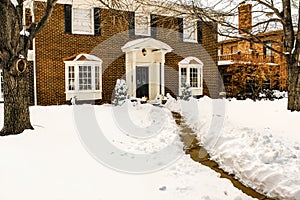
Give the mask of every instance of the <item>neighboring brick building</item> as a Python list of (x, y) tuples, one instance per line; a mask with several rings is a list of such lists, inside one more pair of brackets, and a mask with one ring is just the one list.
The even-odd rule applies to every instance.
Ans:
[[(128, 94), (132, 97), (141, 97), (146, 96), (150, 99), (154, 99), (159, 94), (169, 93), (177, 97), (181, 92), (180, 85), (184, 80), (191, 83), (194, 96), (209, 95), (216, 98), (218, 94), (218, 69), (216, 65), (217, 59), (217, 35), (210, 30), (217, 27), (211, 23), (202, 23), (198, 21), (186, 21), (186, 17), (181, 18), (151, 13), (148, 8), (140, 8), (134, 11), (122, 11), (107, 9), (100, 5), (87, 6), (86, 4), (74, 1), (67, 3), (58, 2), (48, 23), (39, 35), (35, 38), (32, 55), (35, 73), (35, 103), (42, 105), (64, 104), (69, 102), (72, 97), (76, 96), (77, 100), (83, 100), (100, 102), (110, 102), (117, 78), (125, 78), (129, 89)], [(45, 4), (41, 2), (33, 2), (34, 17), (37, 21), (41, 18)]]
[[(252, 43), (248, 41), (239, 39), (230, 39), (219, 42), (218, 49), (219, 58), (218, 67), (225, 87), (220, 90), (226, 91), (227, 96), (251, 95), (255, 92), (253, 90), (269, 89), (286, 90), (287, 88), (287, 65), (283, 56), (263, 46), (262, 44)], [(252, 22), (251, 21), (251, 5), (247, 4), (241, 4), (239, 8), (239, 25), (241, 29), (251, 31)], [(275, 41), (283, 44), (283, 30), (276, 30), (255, 35), (263, 41)], [(283, 53), (283, 45), (276, 43), (269, 43), (271, 47)], [(239, 34), (244, 34), (242, 30)], [(220, 82), (220, 87), (222, 87), (222, 82)]]

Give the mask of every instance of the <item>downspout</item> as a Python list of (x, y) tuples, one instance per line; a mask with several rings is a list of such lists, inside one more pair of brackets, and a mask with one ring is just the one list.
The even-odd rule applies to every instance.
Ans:
[(33, 49), (34, 53), (33, 58), (33, 65), (34, 81), (34, 105), (37, 106), (37, 91), (36, 76), (36, 52), (35, 43), (35, 39), (33, 39)]
[[(37, 90), (36, 75), (36, 48), (35, 37), (32, 42), (33, 42), (33, 65), (34, 81), (34, 105), (37, 106)], [(36, 22), (35, 21), (34, 8), (34, 0), (32, 3), (32, 23)]]

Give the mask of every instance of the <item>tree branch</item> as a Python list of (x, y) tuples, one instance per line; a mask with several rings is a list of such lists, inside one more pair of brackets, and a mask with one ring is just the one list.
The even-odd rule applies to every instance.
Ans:
[(30, 41), (39, 33), (46, 24), (46, 23), (50, 17), (55, 5), (57, 1), (58, 0), (47, 0), (47, 3), (44, 14), (40, 21), (37, 24), (33, 23), (30, 25), (29, 30), (31, 31), (30, 34)]

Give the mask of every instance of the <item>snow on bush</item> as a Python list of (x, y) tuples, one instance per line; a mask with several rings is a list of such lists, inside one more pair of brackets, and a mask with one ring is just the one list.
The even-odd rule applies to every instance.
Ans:
[(182, 99), (188, 101), (186, 100), (190, 100), (189, 99), (192, 95), (192, 91), (189, 83), (185, 83), (183, 84)]
[(282, 92), (277, 90), (273, 90), (267, 89), (266, 90), (262, 90), (261, 94), (260, 92), (259, 95), (259, 99), (266, 99), (270, 100), (279, 99), (287, 97), (287, 92)]
[(116, 106), (121, 105), (124, 103), (127, 97), (127, 88), (128, 90), (126, 83), (126, 81), (122, 79), (118, 79), (115, 86), (115, 90), (113, 91), (115, 91), (114, 100), (113, 98), (112, 104)]

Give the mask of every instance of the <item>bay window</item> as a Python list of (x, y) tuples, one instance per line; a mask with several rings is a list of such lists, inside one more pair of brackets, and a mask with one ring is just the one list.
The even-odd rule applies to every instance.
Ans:
[[(65, 69), (66, 91), (66, 100), (70, 100), (72, 98), (76, 97), (77, 100), (93, 100), (102, 98), (102, 62), (99, 58), (99, 60), (81, 60), (65, 61)], [(91, 57), (98, 58), (93, 56)]]
[(202, 67), (203, 69), (203, 63), (198, 59), (194, 57), (187, 57), (179, 63), (179, 95), (181, 95), (185, 83), (188, 83), (190, 86), (192, 91), (192, 95), (202, 95), (203, 93), (203, 72)]

